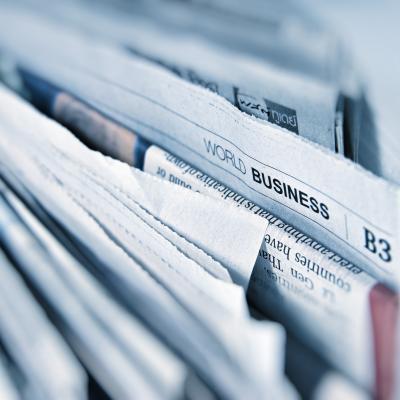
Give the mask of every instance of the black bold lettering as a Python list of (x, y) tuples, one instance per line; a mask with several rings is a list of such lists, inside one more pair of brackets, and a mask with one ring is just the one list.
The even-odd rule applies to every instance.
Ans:
[(317, 200), (313, 197), (310, 197), (310, 207), (313, 212), (318, 213), (319, 213), (319, 209)]
[(273, 181), (274, 185), (274, 189), (276, 193), (281, 194), (282, 194), (283, 190), (282, 192), (281, 182), (276, 178), (274, 178)]
[(300, 204), (307, 208), (309, 208), (308, 201), (308, 196), (305, 192), (301, 191), (299, 191)]
[(378, 254), (382, 261), (386, 262), (390, 262), (392, 259), (390, 251), (391, 249), (389, 242), (384, 239), (379, 239), (379, 244), (383, 246), (380, 250)]
[(271, 189), (272, 187), (271, 177), (268, 174), (268, 185), (265, 180), (265, 176), (262, 172), (262, 177), (263, 183), (266, 188)]
[(293, 199), (296, 202), (298, 202), (298, 193), (296, 188), (292, 189), (292, 188), (289, 184), (288, 187), (288, 197), (289, 199)]
[(374, 254), (377, 252), (376, 244), (375, 243), (376, 239), (374, 234), (371, 231), (364, 227), (365, 238), (364, 247)]
[(252, 167), (252, 169), (251, 167), (253, 180), (254, 181), (257, 183), (261, 184), (261, 180), (260, 173), (259, 171)]
[(321, 216), (327, 220), (329, 220), (328, 206), (326, 204), (322, 203), (320, 203), (320, 212)]

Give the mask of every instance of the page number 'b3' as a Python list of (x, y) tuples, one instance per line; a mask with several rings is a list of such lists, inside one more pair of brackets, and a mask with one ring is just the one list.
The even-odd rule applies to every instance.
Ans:
[(364, 247), (372, 253), (377, 254), (380, 259), (385, 262), (390, 262), (392, 259), (391, 250), (391, 246), (387, 240), (377, 237), (377, 235), (370, 230), (364, 227)]

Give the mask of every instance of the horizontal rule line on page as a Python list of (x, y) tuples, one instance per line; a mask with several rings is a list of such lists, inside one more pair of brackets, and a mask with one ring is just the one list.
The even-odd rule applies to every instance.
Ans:
[(89, 101), (93, 104), (97, 104), (124, 118), (131, 120), (143, 126), (167, 137), (172, 141), (176, 142), (180, 145), (196, 155), (205, 161), (220, 169), (236, 178), (250, 189), (263, 196), (283, 206), (288, 208), (314, 223), (318, 225), (322, 228), (327, 231), (350, 247), (360, 255), (364, 258), (371, 262), (378, 268), (386, 273), (389, 273), (386, 269), (380, 266), (373, 260), (359, 250), (350, 243), (345, 240), (339, 236), (334, 232), (309, 217), (279, 201), (269, 196), (264, 193), (258, 191), (250, 186), (243, 180), (230, 171), (217, 164), (206, 158), (200, 153), (197, 152), (178, 140), (174, 137), (168, 133), (157, 128), (153, 127), (149, 124), (125, 114), (120, 111), (100, 102), (96, 100)]
[(151, 98), (122, 85), (119, 83), (114, 82), (102, 76), (94, 74), (93, 72), (84, 68), (70, 67), (71, 68), (80, 70), (91, 74), (91, 76), (103, 82), (108, 83), (115, 87), (119, 88), (125, 92), (138, 96), (156, 105), (194, 125), (212, 134), (229, 143), (249, 158), (266, 167), (277, 171), (305, 185), (330, 199), (354, 215), (358, 217), (390, 237), (394, 236), (393, 234), (378, 226), (361, 215), (357, 213), (328, 194), (324, 193), (319, 189), (277, 168), (259, 161), (242, 150), (234, 143), (215, 132), (212, 131), (196, 122), (189, 119), (183, 115), (173, 110)]

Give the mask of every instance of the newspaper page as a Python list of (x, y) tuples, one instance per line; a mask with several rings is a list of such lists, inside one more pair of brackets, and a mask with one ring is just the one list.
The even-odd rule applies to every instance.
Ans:
[[(389, 318), (383, 318), (378, 314), (384, 311), (380, 300), (381, 296), (395, 322), (397, 302), (395, 295), (378, 284), (377, 280), (365, 273), (362, 268), (350, 262), (317, 241), (312, 239), (224, 185), (175, 156), (155, 146), (150, 146), (135, 134), (102, 115), (69, 94), (30, 74), (24, 73), (24, 80), (32, 100), (53, 117), (67, 126), (76, 134), (92, 146), (166, 180), (184, 187), (204, 192), (212, 196), (226, 200), (269, 223), (263, 246), (259, 249), (258, 258), (248, 292), (249, 299), (266, 313), (279, 319), (294, 332), (338, 367), (344, 370), (371, 390), (374, 384), (381, 385), (376, 375), (393, 375), (393, 355), (395, 327)], [(173, 217), (168, 219), (168, 225), (181, 234), (189, 238), (191, 229), (184, 230), (178, 214), (172, 213)], [(158, 183), (153, 190), (160, 193), (158, 197), (165, 199), (164, 204), (174, 204), (174, 208), (179, 208), (175, 201), (167, 200), (168, 190)], [(347, 332), (347, 336), (339, 335), (341, 339), (332, 343), (332, 332)], [(386, 336), (383, 352), (377, 344), (382, 336)], [(231, 275), (246, 288), (243, 279), (238, 281), (236, 272), (230, 267)], [(161, 217), (166, 222), (165, 213), (157, 213)], [(369, 333), (360, 336), (364, 339), (359, 339), (360, 331)], [(349, 301), (354, 305), (350, 308), (346, 306)], [(321, 325), (314, 321), (324, 321)], [(321, 329), (325, 334), (320, 337)], [(191, 216), (183, 218), (190, 220)], [(360, 356), (354, 357), (355, 352)]]
[[(269, 223), (263, 246), (259, 249), (258, 258), (247, 296), (264, 312), (279, 319), (310, 345), (336, 365), (346, 371), (371, 389), (377, 373), (393, 374), (392, 359), (382, 355), (373, 343), (384, 331), (387, 354), (393, 354), (393, 341), (388, 335), (397, 332), (389, 318), (377, 317), (376, 309), (381, 310), (377, 297), (383, 295), (389, 310), (396, 311), (396, 299), (390, 291), (384, 291), (375, 279), (368, 277), (365, 285), (361, 284), (367, 275), (362, 269), (283, 222), (273, 215), (175, 156), (140, 139), (137, 135), (97, 112), (87, 105), (56, 87), (28, 73), (23, 73), (23, 78), (32, 101), (58, 121), (69, 127), (76, 135), (92, 146), (168, 181), (184, 187), (204, 192), (212, 196), (226, 200)], [(176, 200), (167, 198), (168, 188), (157, 182), (153, 190), (165, 204), (174, 204), (173, 208), (181, 210)], [(168, 225), (184, 236), (189, 237), (191, 229), (185, 229), (179, 222), (182, 218), (174, 211), (168, 219)], [(347, 336), (340, 341), (331, 342), (331, 332), (347, 332)], [(157, 212), (158, 207), (148, 206), (166, 222), (166, 212)], [(351, 308), (343, 306), (353, 297), (358, 298)], [(362, 335), (363, 340), (358, 339), (361, 330), (372, 334)], [(360, 357), (348, 357), (355, 352), (360, 352)], [(325, 333), (322, 339), (318, 336), (321, 328)], [(230, 268), (231, 273), (237, 282), (237, 274)], [(191, 215), (185, 214), (184, 220), (191, 220)], [(130, 182), (130, 176), (126, 174), (125, 180)], [(354, 318), (354, 314), (358, 316), (359, 325)], [(137, 178), (146, 176), (135, 173)], [(323, 321), (322, 328), (316, 321)], [(140, 192), (142, 188), (137, 188), (134, 192)], [(310, 302), (315, 306), (310, 309)], [(243, 280), (238, 281), (243, 285)]]
[[(18, 26), (10, 26), (14, 11), (2, 4), (0, 17), (4, 30), (0, 44), (25, 65), (42, 74), (112, 118), (138, 132), (146, 138), (178, 155), (217, 179), (228, 184), (233, 189), (287, 221), (356, 264), (363, 265), (371, 273), (391, 285), (398, 285), (400, 271), (395, 267), (399, 256), (398, 197), (398, 187), (391, 185), (341, 157), (333, 154), (288, 132), (277, 131), (274, 126), (259, 122), (237, 110), (224, 99), (206, 90), (183, 81), (153, 65), (134, 56), (130, 56), (106, 44), (96, 42), (91, 38), (60, 27), (28, 13)], [(44, 47), (48, 57), (41, 56)]]
[[(145, 152), (144, 170), (183, 187), (226, 200), (269, 222), (248, 289), (248, 298), (260, 310), (282, 322), (311, 347), (315, 349), (337, 367), (345, 372), (371, 391), (380, 383), (376, 379), (383, 369), (385, 374), (394, 375), (394, 360), (395, 338), (398, 334), (396, 325), (397, 313), (397, 297), (395, 293), (383, 288), (376, 279), (363, 270), (281, 220), (216, 180), (175, 156), (153, 145)], [(380, 301), (377, 297), (384, 296), (390, 315), (385, 318), (375, 310), (380, 307)], [(382, 357), (383, 353), (374, 343), (383, 334), (390, 358)]]
[[(175, 399), (183, 396), (188, 376), (188, 370), (180, 360), (132, 315), (131, 315), (112, 298), (108, 294), (98, 281), (74, 258), (69, 253), (9, 189), (5, 193), (7, 201), (26, 226), (35, 236), (38, 241), (52, 257), (54, 261), (53, 267), (74, 296), (87, 308), (90, 314), (107, 327), (116, 345), (121, 348), (134, 366), (133, 371), (130, 365), (125, 367), (126, 371), (121, 371), (120, 367), (114, 368), (112, 372), (123, 377), (127, 374), (131, 377), (128, 380), (132, 386), (127, 386), (128, 395), (151, 396), (169, 399)], [(90, 332), (91, 325), (81, 327)], [(109, 352), (106, 359), (112, 356)], [(91, 332), (92, 339), (96, 336)], [(97, 360), (92, 363), (99, 365)], [(135, 341), (131, 341), (132, 337), (135, 337)]]
[[(0, 329), (3, 348), (7, 349), (8, 356), (15, 365), (15, 376), (22, 375), (22, 379), (17, 386), (21, 396), (49, 399), (56, 397), (65, 400), (73, 398), (81, 400), (86, 399), (88, 379), (85, 371), (81, 366), (74, 354), (68, 347), (64, 339), (56, 329), (21, 277), (16, 271), (2, 250), (0, 250), (0, 311)], [(12, 217), (9, 216), (1, 198), (0, 205), (0, 230), (16, 237), (18, 244), (26, 247), (26, 242), (24, 237), (18, 235), (18, 231), (13, 224)], [(7, 399), (7, 393), (0, 393), (4, 395)], [(30, 249), (26, 252), (31, 255)]]
[(343, 129), (343, 120), (335, 126), (340, 100), (340, 96), (337, 88), (306, 76), (283, 70), (265, 62), (227, 50), (192, 35), (183, 36), (175, 31), (166, 36), (165, 31), (134, 14), (129, 15), (110, 8), (99, 7), (94, 10), (73, 2), (60, 2), (47, 8), (43, 12), (53, 14), (64, 23), (72, 24), (80, 29), (84, 29), (97, 36), (111, 39), (135, 54), (157, 63), (183, 79), (208, 89), (220, 95), (245, 113), (279, 126), (328, 148), (334, 151), (343, 152), (343, 137), (338, 132)]
[[(220, 395), (231, 398), (257, 397), (268, 391), (272, 397), (295, 395), (283, 374), (283, 356), (284, 333), (278, 324), (254, 321), (239, 306), (244, 303), (243, 289), (236, 285), (218, 280), (189, 258), (139, 216), (132, 205), (136, 196), (139, 201), (141, 196), (133, 188), (136, 173), (128, 166), (89, 150), (66, 130), (43, 116), (5, 90), (2, 90), (1, 100), (13, 106), (11, 114), (2, 113), (1, 136), (1, 170), (11, 170), (25, 186), (30, 188), (52, 215), (73, 230), (114, 273), (123, 274), (123, 280), (117, 281), (119, 293), (129, 283), (131, 300), (138, 303), (135, 310), (187, 361), (196, 368)], [(211, 205), (217, 201), (161, 181), (178, 195), (190, 200), (195, 195)], [(250, 231), (261, 227), (265, 230), (264, 223), (255, 225), (245, 212), (221, 203), (232, 215), (232, 220), (242, 213)], [(147, 196), (151, 199), (152, 193), (148, 186)], [(235, 326), (236, 335), (232, 335), (231, 326)], [(157, 181), (154, 177), (148, 176), (149, 181)], [(223, 230), (225, 225), (221, 220), (219, 224)], [(127, 171), (130, 175), (129, 180), (125, 179)], [(186, 201), (188, 208), (192, 201)]]
[(18, 400), (19, 397), (18, 392), (16, 385), (8, 371), (7, 362), (2, 354), (0, 357), (0, 394), (2, 399), (7, 400)]
[[(269, 223), (263, 246), (259, 249), (259, 256), (250, 286), (249, 297), (259, 308), (292, 327), (296, 334), (308, 339), (308, 344), (333, 362), (340, 368), (344, 368), (350, 375), (361, 374), (363, 378), (358, 377), (359, 381), (365, 381), (369, 387), (376, 379), (376, 374), (368, 374), (372, 371), (385, 370), (393, 374), (392, 361), (374, 356), (371, 349), (377, 354), (383, 354), (394, 347), (389, 335), (396, 332), (393, 325), (387, 324), (388, 318), (377, 317), (376, 309), (383, 313), (396, 311), (396, 300), (392, 293), (384, 291), (377, 281), (371, 278), (365, 289), (361, 283), (366, 278), (363, 270), (280, 220), (270, 213), (175, 156), (155, 146), (150, 146), (132, 132), (108, 119), (70, 95), (29, 74), (23, 74), (31, 99), (43, 109), (51, 110), (50, 115), (70, 128), (76, 134), (92, 146), (156, 175), (178, 185), (207, 193), (231, 202), (238, 207), (249, 211)], [(366, 311), (360, 314), (353, 308), (344, 307), (352, 296), (360, 299)], [(178, 232), (187, 236), (189, 230), (182, 230), (178, 217), (169, 218), (169, 224)], [(328, 339), (330, 331), (347, 332), (346, 337), (332, 344)], [(167, 188), (159, 182), (153, 190), (166, 200)], [(315, 321), (323, 322), (325, 335), (322, 339), (316, 335)], [(374, 346), (371, 342), (384, 333), (386, 346)], [(314, 310), (296, 300), (296, 296), (314, 303)], [(366, 350), (369, 354), (366, 362), (364, 356), (356, 357), (356, 363), (349, 355), (359, 351), (363, 356)], [(381, 294), (387, 303), (383, 307), (376, 307), (377, 301), (376, 296)], [(353, 323), (355, 313), (360, 318), (361, 324)], [(360, 330), (372, 331), (371, 335), (360, 334)], [(199, 212), (202, 208), (203, 201), (195, 206)], [(130, 181), (129, 173), (123, 180)], [(374, 321), (368, 322), (372, 315)], [(338, 318), (344, 314), (346, 318)], [(189, 214), (185, 219), (191, 219)], [(296, 253), (296, 257), (289, 256)]]
[[(257, 56), (265, 60), (273, 60), (276, 65), (305, 73), (326, 80), (336, 80), (342, 64), (338, 60), (342, 60), (341, 48), (331, 33), (326, 31), (308, 19), (309, 23), (300, 18), (297, 12), (289, 16), (294, 10), (286, 10), (284, 2), (249, 2), (238, 7), (248, 9), (252, 8), (257, 17), (246, 15), (250, 12), (240, 13), (232, 1), (224, 4), (215, 2), (201, 5), (192, 2), (183, 2), (156, 0), (132, 4), (124, 9), (128, 12), (154, 16), (159, 24), (164, 24), (167, 28), (178, 29), (182, 32), (204, 36), (211, 41), (216, 41), (227, 47)], [(267, 6), (269, 13), (267, 18), (263, 18), (261, 10)]]

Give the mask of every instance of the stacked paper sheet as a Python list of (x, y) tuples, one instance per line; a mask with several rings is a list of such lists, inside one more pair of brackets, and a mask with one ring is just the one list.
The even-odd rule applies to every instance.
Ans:
[(343, 399), (396, 399), (399, 393), (399, 272), (396, 266), (400, 257), (399, 186), (365, 161), (363, 134), (376, 128), (363, 82), (344, 44), (308, 8), (288, 1), (217, 2), (168, 0), (99, 2), (96, 6), (85, 0), (52, 2), (21, 0), (14, 3), (0, 1), (0, 397), (7, 399), (184, 399)]

